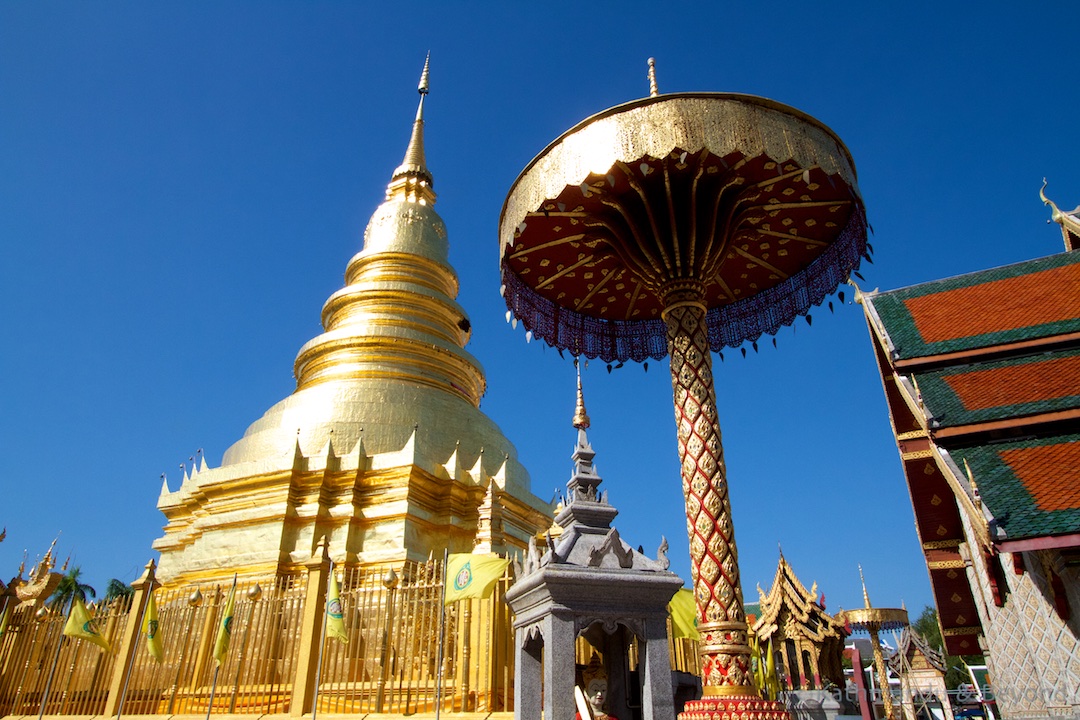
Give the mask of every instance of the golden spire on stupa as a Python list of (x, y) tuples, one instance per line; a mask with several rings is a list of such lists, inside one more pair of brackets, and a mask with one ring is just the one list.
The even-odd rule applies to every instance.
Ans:
[(300, 349), (294, 367), (298, 391), (334, 378), (382, 379), (424, 384), (459, 396), (477, 408), (486, 384), (481, 366), (464, 348), (470, 337), (471, 324), (464, 310), (454, 300), (458, 291), (458, 279), (449, 264), (447, 234), (444, 223), (432, 207), (436, 198), (423, 150), (424, 102), (429, 90), (429, 63), (426, 59), (419, 86), (420, 101), (403, 163), (394, 170), (386, 192), (386, 199), (374, 213), (365, 232), (363, 249), (349, 262), (345, 275), (346, 286), (328, 298), (321, 315), (325, 332)]
[(429, 53), (425, 61), (418, 87), (420, 99), (409, 143), (402, 164), (395, 169), (386, 196), (388, 200), (396, 198), (427, 204), (434, 204), (436, 197), (432, 187), (433, 179), (426, 166), (423, 135), (424, 123), (423, 115), (424, 109), (424, 101), (429, 91)]

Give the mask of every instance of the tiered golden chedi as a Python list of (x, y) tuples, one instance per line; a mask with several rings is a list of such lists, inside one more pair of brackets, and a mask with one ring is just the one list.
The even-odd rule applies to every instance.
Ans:
[(363, 249), (348, 262), (344, 287), (327, 299), (322, 312), (323, 333), (302, 346), (295, 361), (296, 392), (267, 410), (225, 454), (220, 468), (197, 467), (174, 493), (165, 484), (157, 506), (169, 519), (163, 536), (153, 544), (161, 553), (159, 577), (169, 585), (233, 575), (258, 577), (295, 575), (325, 536), (334, 561), (359, 564), (392, 563), (426, 559), (433, 550), (499, 552), (527, 546), (529, 537), (550, 525), (551, 507), (529, 492), (529, 478), (509, 440), (478, 407), (487, 382), (479, 362), (464, 349), (470, 337), (470, 321), (456, 300), (459, 280), (449, 263), (446, 226), (432, 207), (436, 199), (423, 148), (423, 111), (428, 78), (426, 66), (420, 85), (421, 98), (409, 146), (365, 232)]

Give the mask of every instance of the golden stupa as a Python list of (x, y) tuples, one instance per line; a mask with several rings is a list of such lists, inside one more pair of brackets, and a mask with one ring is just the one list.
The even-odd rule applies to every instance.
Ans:
[(515, 447), (478, 407), (487, 383), (480, 363), (464, 349), (470, 337), (470, 320), (457, 302), (458, 279), (448, 260), (447, 228), (433, 207), (436, 197), (423, 151), (424, 101), (429, 88), (426, 62), (419, 86), (420, 102), (404, 160), (392, 175), (384, 200), (366, 227), (363, 248), (347, 264), (344, 287), (330, 296), (322, 310), (324, 332), (302, 346), (295, 361), (296, 392), (268, 409), (224, 455), (221, 466), (210, 469), (202, 460), (173, 492), (164, 482), (158, 505), (169, 521), (153, 547), (161, 552), (159, 578), (169, 586), (238, 574), (242, 577), (296, 576), (324, 537), (334, 561), (364, 566), (427, 559), (433, 550), (502, 552), (528, 546), (529, 537), (551, 525), (552, 507), (531, 493), (528, 473), (517, 459)]

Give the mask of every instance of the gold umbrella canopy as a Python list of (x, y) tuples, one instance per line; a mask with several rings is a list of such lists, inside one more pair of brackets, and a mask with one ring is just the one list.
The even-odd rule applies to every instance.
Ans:
[(774, 332), (825, 299), (857, 267), (867, 250), (865, 214), (850, 153), (836, 135), (819, 121), (795, 109), (763, 98), (729, 93), (681, 93), (650, 97), (615, 107), (582, 121), (548, 146), (521, 173), (508, 194), (500, 219), (502, 291), (509, 310), (536, 336), (561, 349), (610, 362), (664, 357), (668, 351), (662, 309), (689, 296), (706, 305), (709, 343), (714, 352)]

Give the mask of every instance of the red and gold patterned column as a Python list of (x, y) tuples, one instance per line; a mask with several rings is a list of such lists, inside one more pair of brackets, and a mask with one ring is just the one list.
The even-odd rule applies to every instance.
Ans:
[(769, 718), (787, 716), (782, 704), (761, 700), (753, 684), (748, 632), (745, 616), (718, 417), (706, 323), (706, 309), (697, 283), (685, 282), (665, 293), (664, 318), (666, 322), (683, 489), (685, 499), (693, 584), (697, 603), (703, 699), (686, 705), (683, 720), (698, 720), (726, 715), (730, 718), (749, 717)]

